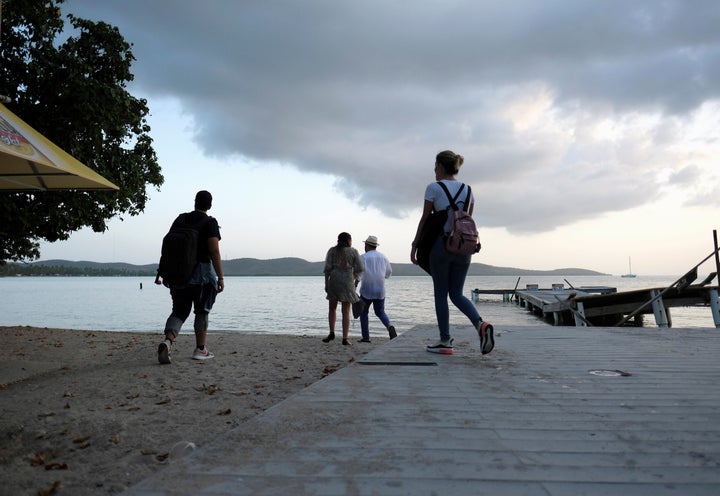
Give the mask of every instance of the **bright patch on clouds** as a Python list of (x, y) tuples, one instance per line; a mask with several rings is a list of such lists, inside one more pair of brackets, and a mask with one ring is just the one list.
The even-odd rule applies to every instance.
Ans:
[(550, 91), (545, 87), (541, 85), (530, 85), (530, 87), (524, 87), (516, 95), (512, 96), (502, 111), (501, 115), (510, 121), (518, 132), (522, 132), (530, 130), (535, 130), (539, 127), (545, 127), (548, 123), (552, 124), (553, 118), (554, 102)]

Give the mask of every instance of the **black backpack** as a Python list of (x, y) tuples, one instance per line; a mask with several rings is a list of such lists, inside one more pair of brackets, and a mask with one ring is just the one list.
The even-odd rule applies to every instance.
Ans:
[(198, 224), (192, 225), (187, 222), (187, 214), (181, 214), (164, 237), (162, 242), (161, 255), (157, 273), (159, 279), (161, 276), (164, 285), (179, 285), (186, 284), (192, 276), (198, 262), (197, 258), (199, 234), (211, 217), (206, 217)]

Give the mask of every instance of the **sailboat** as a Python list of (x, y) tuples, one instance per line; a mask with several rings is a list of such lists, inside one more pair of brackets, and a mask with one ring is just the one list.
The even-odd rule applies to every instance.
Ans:
[(628, 257), (628, 261), (629, 269), (628, 273), (626, 274), (621, 275), (622, 278), (635, 278), (636, 276), (636, 275), (632, 273), (631, 264), (631, 259), (632, 258)]

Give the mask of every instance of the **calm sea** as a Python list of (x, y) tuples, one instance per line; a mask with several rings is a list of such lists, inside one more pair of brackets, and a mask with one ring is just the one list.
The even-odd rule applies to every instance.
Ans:
[[(170, 295), (166, 288), (153, 284), (153, 278), (124, 277), (0, 277), (0, 326), (29, 326), (91, 330), (160, 332), (170, 311)], [(308, 335), (321, 335), (327, 333), (327, 304), (323, 288), (323, 276), (312, 277), (226, 277), (226, 289), (218, 298), (210, 317), (211, 330)], [(399, 332), (420, 324), (435, 324), (432, 298), (432, 285), (430, 277), (393, 277), (387, 281), (386, 311)], [(634, 279), (624, 279), (617, 276), (566, 277), (522, 276), (518, 288), (524, 288), (526, 284), (538, 284), (540, 288), (551, 288), (554, 283), (576, 286), (609, 286), (622, 290), (664, 287), (675, 282), (675, 277), (638, 277)], [(516, 325), (549, 325), (514, 303), (503, 302), (501, 296), (482, 296), (476, 304), (482, 317), (500, 327)], [(671, 309), (674, 327), (714, 327), (709, 306)], [(469, 297), (471, 289), (513, 289), (518, 281), (517, 276), (495, 277), (468, 277), (465, 288)], [(451, 325), (467, 325), (464, 316), (451, 307)], [(383, 332), (380, 322), (371, 313), (371, 334)], [(645, 315), (645, 326), (655, 328), (654, 317)], [(359, 321), (353, 319), (351, 333), (359, 333)], [(183, 331), (192, 331), (192, 315), (186, 323)]]

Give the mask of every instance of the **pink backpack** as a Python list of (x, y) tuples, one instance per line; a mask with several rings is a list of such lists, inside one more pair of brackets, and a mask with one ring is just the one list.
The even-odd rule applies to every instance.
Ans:
[(455, 202), (466, 185), (464, 183), (453, 199), (445, 184), (439, 181), (438, 182), (445, 192), (452, 208), (450, 224), (451, 229), (446, 239), (446, 250), (451, 253), (466, 255), (471, 255), (480, 251), (481, 245), (479, 242), (479, 237), (475, 222), (467, 211), (469, 209), (471, 194), (471, 188), (467, 185), (467, 195), (461, 211)]

